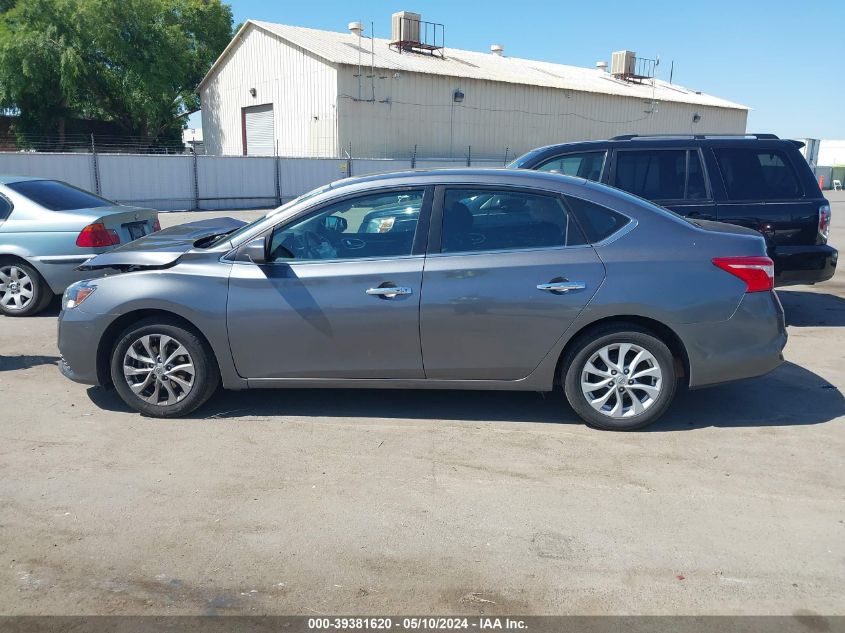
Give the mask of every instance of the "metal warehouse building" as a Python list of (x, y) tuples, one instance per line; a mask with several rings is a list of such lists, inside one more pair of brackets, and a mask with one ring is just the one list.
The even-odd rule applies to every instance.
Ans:
[(418, 15), (405, 12), (393, 15), (391, 40), (363, 37), (361, 23), (351, 23), (348, 34), (248, 20), (200, 83), (204, 140), (208, 153), (230, 155), (261, 155), (341, 157), (350, 149), (355, 157), (408, 157), (416, 145), (419, 157), (462, 157), (468, 152), (478, 157), (514, 156), (534, 147), (557, 142), (602, 138), (625, 133), (745, 133), (748, 107), (652, 78), (654, 66), (626, 51), (615, 53), (609, 73), (606, 64), (585, 68), (507, 57), (501, 46), (492, 45), (490, 54), (443, 47), (443, 26), (421, 21)]

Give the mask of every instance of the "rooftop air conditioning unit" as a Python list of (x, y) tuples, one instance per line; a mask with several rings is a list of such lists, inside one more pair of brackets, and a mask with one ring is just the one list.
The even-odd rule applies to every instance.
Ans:
[(391, 42), (420, 42), (420, 30), (421, 14), (407, 11), (402, 11), (392, 14), (392, 21)]
[(636, 65), (636, 54), (631, 51), (617, 51), (612, 53), (611, 70), (611, 74), (616, 77), (623, 76), (628, 76), (635, 75)]

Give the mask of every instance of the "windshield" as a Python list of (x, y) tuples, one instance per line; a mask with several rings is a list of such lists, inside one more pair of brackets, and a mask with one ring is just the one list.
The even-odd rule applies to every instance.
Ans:
[(46, 209), (54, 211), (65, 211), (113, 206), (115, 203), (60, 181), (48, 180), (31, 180), (9, 183), (7, 187)]
[(517, 158), (510, 163), (505, 167), (509, 168), (521, 168), (544, 150), (542, 148), (530, 151)]
[(330, 184), (319, 187), (300, 196), (280, 206), (269, 211), (265, 214), (257, 219), (241, 227), (230, 232), (219, 235), (214, 239), (200, 246), (202, 248), (209, 248), (228, 240), (233, 240), (246, 233), (269, 217), (276, 215), (290, 208), (322, 193), (331, 189), (332, 185)]

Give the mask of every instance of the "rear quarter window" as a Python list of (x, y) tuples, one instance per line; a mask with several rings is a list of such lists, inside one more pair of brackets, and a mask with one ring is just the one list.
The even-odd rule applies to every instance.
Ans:
[(575, 197), (565, 196), (566, 202), (590, 243), (596, 243), (608, 238), (620, 230), (630, 222), (629, 218), (606, 207)]
[(111, 206), (115, 203), (60, 181), (50, 180), (33, 180), (7, 184), (8, 188), (42, 207), (52, 211), (64, 211)]
[(781, 200), (801, 198), (804, 193), (794, 168), (786, 153), (780, 150), (745, 148), (714, 148), (714, 153), (730, 200)]
[(11, 212), (12, 208), (11, 202), (0, 193), (0, 222), (1, 222), (7, 219)]

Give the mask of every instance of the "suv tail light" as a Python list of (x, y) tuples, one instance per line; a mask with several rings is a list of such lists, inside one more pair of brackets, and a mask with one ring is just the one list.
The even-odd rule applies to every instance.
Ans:
[(761, 256), (747, 256), (745, 257), (726, 257), (714, 258), (712, 261), (717, 267), (730, 273), (744, 281), (747, 287), (746, 292), (750, 293), (773, 290), (774, 284), (774, 263), (769, 257)]
[(831, 210), (829, 204), (824, 204), (819, 207), (819, 215), (818, 230), (819, 234), (823, 239), (826, 244), (829, 237), (831, 216)]
[(103, 223), (96, 222), (84, 227), (77, 237), (76, 243), (77, 247), (90, 248), (108, 247), (120, 244), (120, 238), (114, 230), (107, 229)]

